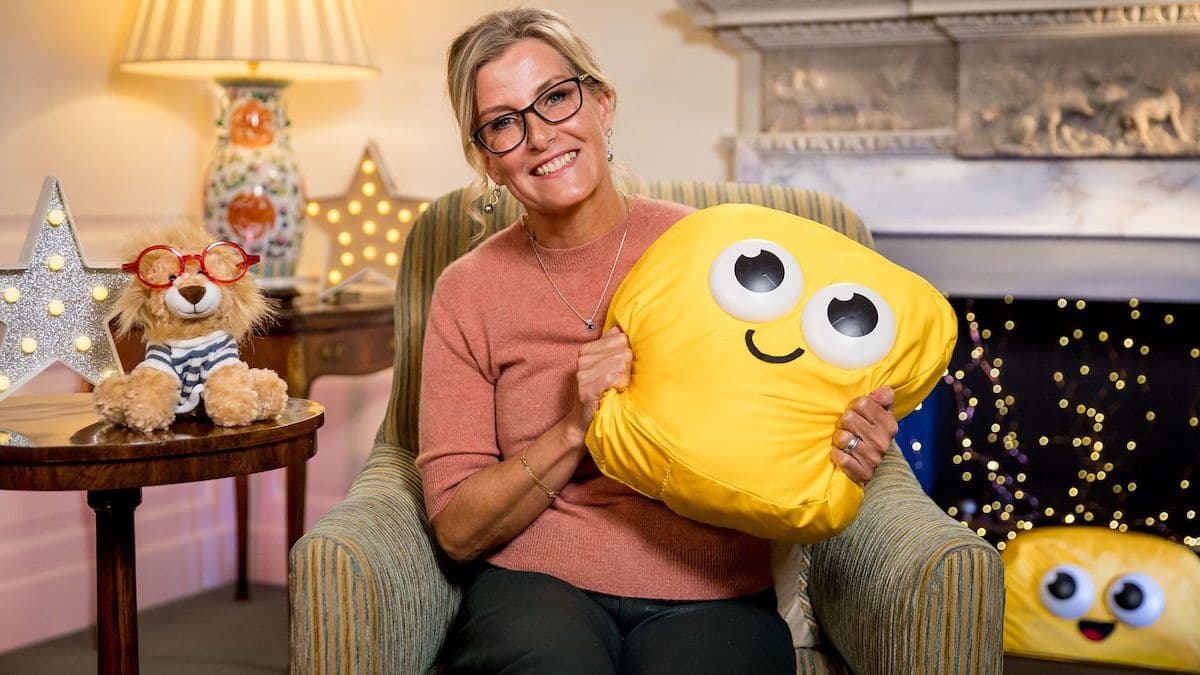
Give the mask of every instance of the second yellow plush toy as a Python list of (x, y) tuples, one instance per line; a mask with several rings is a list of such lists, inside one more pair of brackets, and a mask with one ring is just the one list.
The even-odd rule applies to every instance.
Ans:
[(1004, 640), (1006, 653), (1049, 659), (1100, 662), (1200, 673), (1200, 558), (1184, 546), (1152, 534), (1114, 531), (1103, 527), (1072, 527), (1050, 526), (1018, 534), (1001, 555), (1005, 569), (1006, 602)]
[(604, 329), (618, 324), (628, 336), (635, 359), (629, 388), (606, 393), (588, 432), (587, 445), (602, 472), (690, 518), (776, 540), (810, 543), (835, 535), (852, 521), (862, 500), (862, 488), (835, 466), (829, 457), (837, 421), (851, 400), (887, 383), (895, 389), (897, 418), (913, 410), (943, 375), (956, 339), (956, 318), (944, 296), (923, 279), (824, 225), (777, 210), (741, 204), (717, 206), (691, 214), (672, 226), (643, 255), (615, 293)]

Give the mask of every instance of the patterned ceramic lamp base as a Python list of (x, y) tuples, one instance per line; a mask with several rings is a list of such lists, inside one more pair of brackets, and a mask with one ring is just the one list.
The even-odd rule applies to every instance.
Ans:
[(270, 81), (230, 80), (221, 82), (225, 89), (216, 150), (209, 170), (205, 193), (205, 223), (216, 236), (238, 242), (248, 252), (260, 255), (263, 261), (252, 270), (261, 276), (260, 285), (270, 292), (285, 295), (297, 285), (296, 266), (304, 223), (304, 193), (298, 167), (293, 157), (287, 132), (288, 122), (280, 95), (286, 83)]

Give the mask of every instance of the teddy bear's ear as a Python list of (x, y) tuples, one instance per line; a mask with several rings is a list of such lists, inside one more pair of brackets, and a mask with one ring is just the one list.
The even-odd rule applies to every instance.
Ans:
[(238, 342), (246, 335), (261, 327), (272, 319), (277, 312), (277, 302), (267, 298), (258, 287), (254, 275), (248, 274), (240, 280), (222, 288), (228, 297), (223, 318), (223, 328)]
[(116, 319), (118, 335), (123, 337), (127, 335), (135, 328), (145, 327), (150, 315), (148, 305), (151, 295), (151, 291), (135, 279), (125, 286), (118, 295), (114, 303), (111, 317)]

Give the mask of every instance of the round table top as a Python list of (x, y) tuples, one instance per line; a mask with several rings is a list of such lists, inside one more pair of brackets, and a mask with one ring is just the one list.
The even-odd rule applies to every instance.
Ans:
[(324, 408), (320, 404), (302, 399), (290, 398), (281, 417), (238, 427), (218, 427), (206, 419), (183, 416), (164, 431), (143, 432), (99, 421), (92, 406), (90, 393), (73, 393), (12, 397), (0, 402), (0, 488), (21, 489), (97, 489), (168, 483), (250, 473), (302, 461), (315, 452), (315, 432), (324, 422)]
[(99, 421), (88, 393), (72, 393), (8, 398), (0, 404), (0, 460), (0, 464), (9, 463), (80, 461), (101, 462), (160, 457), (256, 445), (291, 438), (315, 431), (323, 422), (324, 408), (320, 404), (302, 399), (290, 398), (283, 414), (276, 420), (259, 422), (240, 427), (220, 427), (200, 418), (182, 417), (164, 431), (143, 432)]

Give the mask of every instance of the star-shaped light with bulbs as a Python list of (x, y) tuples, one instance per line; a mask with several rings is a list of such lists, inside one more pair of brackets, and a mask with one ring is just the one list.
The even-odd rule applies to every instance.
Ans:
[(347, 191), (340, 196), (309, 200), (306, 209), (307, 215), (330, 235), (331, 241), (323, 285), (334, 286), (365, 270), (370, 270), (394, 282), (406, 238), (416, 217), (428, 207), (427, 201), (398, 195), (386, 171), (375, 142), (368, 142)]
[(59, 182), (56, 178), (46, 177), (23, 249), (15, 267), (0, 268), (0, 323), (4, 323), (0, 349), (0, 401), (58, 360), (93, 384), (122, 367), (108, 326), (108, 317), (119, 291), (128, 283), (128, 276), (115, 267), (99, 267), (89, 264), (85, 258)]

